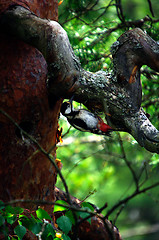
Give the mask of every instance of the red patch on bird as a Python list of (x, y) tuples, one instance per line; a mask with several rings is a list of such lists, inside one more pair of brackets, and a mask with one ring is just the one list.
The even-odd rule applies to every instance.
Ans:
[(102, 123), (101, 126), (101, 130), (102, 132), (106, 132), (110, 130), (112, 130), (112, 128), (108, 125), (104, 123)]

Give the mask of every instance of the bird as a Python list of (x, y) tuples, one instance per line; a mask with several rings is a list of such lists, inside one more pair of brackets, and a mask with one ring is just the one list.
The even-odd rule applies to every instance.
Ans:
[(110, 126), (105, 123), (104, 122), (99, 116), (85, 109), (74, 109), (71, 101), (66, 101), (68, 102), (64, 102), (61, 107), (61, 111), (62, 115), (66, 117), (69, 123), (75, 128), (83, 132), (89, 132), (100, 135), (105, 135), (110, 136), (110, 132), (115, 130)]

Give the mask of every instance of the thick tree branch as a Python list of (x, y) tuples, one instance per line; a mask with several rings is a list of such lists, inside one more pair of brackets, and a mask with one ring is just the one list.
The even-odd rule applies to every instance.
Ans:
[(18, 6), (7, 11), (1, 16), (0, 23), (2, 28), (5, 33), (10, 34), (32, 45), (42, 52), (48, 64), (48, 80), (47, 85), (49, 94), (55, 97), (70, 98), (73, 94), (75, 100), (84, 104), (90, 109), (94, 111), (98, 110), (105, 113), (105, 104), (107, 105), (110, 115), (110, 120), (115, 127), (119, 127), (130, 133), (139, 143), (143, 147), (150, 151), (159, 153), (159, 132), (151, 123), (147, 118), (145, 113), (141, 108), (141, 97), (142, 89), (140, 81), (140, 68), (144, 63), (156, 71), (159, 71), (159, 45), (140, 29), (134, 29), (129, 31), (124, 34), (113, 44), (112, 51), (114, 68), (111, 73), (101, 71), (94, 73), (88, 72), (81, 68), (79, 61), (74, 54), (65, 31), (57, 22), (45, 20), (39, 18), (24, 8)]

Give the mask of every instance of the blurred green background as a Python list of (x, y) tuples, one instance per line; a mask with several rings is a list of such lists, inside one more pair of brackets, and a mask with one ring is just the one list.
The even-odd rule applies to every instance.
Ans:
[[(151, 153), (140, 147), (136, 141), (128, 134), (124, 133), (114, 133), (109, 137), (98, 136), (93, 134), (84, 133), (71, 128), (69, 132), (63, 139), (63, 143), (58, 145), (57, 158), (61, 159), (63, 165), (62, 172), (68, 185), (70, 193), (74, 196), (82, 200), (88, 197), (87, 201), (91, 202), (101, 208), (106, 202), (109, 206), (102, 212), (105, 214), (117, 203), (121, 200), (134, 193), (136, 186), (134, 179), (134, 174), (142, 188), (149, 186), (158, 181), (159, 164), (159, 155)], [(110, 71), (112, 67), (110, 51), (111, 46), (124, 31), (139, 26), (151, 36), (154, 40), (159, 41), (158, 31), (159, 27), (159, 5), (157, 0), (146, 1), (146, 0), (113, 1), (99, 0), (83, 0), (79, 1), (75, 0), (64, 0), (59, 7), (59, 22), (67, 32), (72, 46), (84, 69), (94, 72), (101, 69)], [(127, 204), (115, 209), (109, 217), (118, 227), (124, 239), (133, 240), (159, 240), (159, 186), (146, 192), (131, 199)], [(146, 66), (143, 66), (141, 70), (141, 78), (143, 89), (143, 97), (142, 106), (146, 112), (150, 114), (150, 119), (155, 126), (159, 129), (159, 74), (154, 72)], [(61, 116), (59, 121), (60, 127), (63, 127), (63, 134), (69, 129), (69, 125), (65, 118)], [(63, 185), (58, 177), (57, 186), (64, 190)], [(116, 11), (116, 4), (121, 4), (121, 8)], [(81, 107), (76, 102), (75, 107)], [(148, 19), (145, 21), (141, 21), (141, 19)], [(140, 25), (137, 25), (139, 19)], [(131, 165), (132, 171), (128, 165)]]

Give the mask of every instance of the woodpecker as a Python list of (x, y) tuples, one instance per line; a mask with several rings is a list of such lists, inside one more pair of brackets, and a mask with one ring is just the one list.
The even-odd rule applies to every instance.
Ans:
[(114, 131), (110, 126), (105, 123), (104, 122), (100, 117), (95, 114), (84, 109), (74, 109), (72, 103), (73, 102), (67, 101), (69, 102), (64, 102), (61, 107), (61, 112), (67, 119), (70, 124), (75, 128), (81, 131), (85, 132), (89, 132), (100, 135), (105, 135), (110, 136), (110, 132), (113, 131)]

